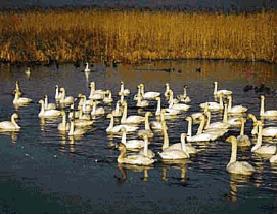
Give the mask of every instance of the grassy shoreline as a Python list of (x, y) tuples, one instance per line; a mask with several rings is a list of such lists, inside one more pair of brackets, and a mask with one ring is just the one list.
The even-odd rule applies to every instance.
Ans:
[(78, 9), (74, 10), (64, 9), (46, 10), (0, 11), (0, 61), (14, 63), (19, 62), (37, 62), (46, 63), (52, 61), (65, 62), (88, 61), (110, 61), (114, 59), (129, 63), (134, 63), (144, 60), (173, 59), (222, 59), (252, 61), (263, 61), (277, 64), (277, 11), (228, 14), (207, 12), (158, 11), (138, 10), (128, 10), (124, 11), (103, 9)]

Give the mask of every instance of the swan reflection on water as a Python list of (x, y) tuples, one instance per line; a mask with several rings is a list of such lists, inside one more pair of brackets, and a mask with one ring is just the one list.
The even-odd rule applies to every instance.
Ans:
[(230, 185), (228, 196), (227, 196), (229, 201), (234, 202), (232, 203), (237, 202), (238, 198), (238, 187), (244, 186), (243, 185), (248, 183), (250, 179), (250, 176), (242, 175), (240, 175), (230, 174)]

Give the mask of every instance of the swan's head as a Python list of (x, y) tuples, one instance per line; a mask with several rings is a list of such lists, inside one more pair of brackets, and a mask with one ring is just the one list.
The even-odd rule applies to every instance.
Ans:
[(265, 98), (265, 96), (263, 95), (261, 95), (261, 100), (264, 100)]
[(148, 140), (148, 138), (147, 134), (143, 134), (143, 139), (144, 141)]
[(155, 99), (156, 101), (160, 101), (160, 97), (156, 97)]
[(120, 85), (124, 85), (124, 82), (123, 81), (119, 82), (122, 84)]
[(247, 119), (249, 119), (253, 121), (253, 125), (254, 123), (256, 125), (258, 120), (257, 120), (256, 116), (252, 114), (248, 114), (247, 117)]
[(226, 140), (226, 142), (232, 143), (233, 142), (237, 140), (235, 136), (233, 135), (229, 136)]
[(95, 82), (90, 82), (90, 86), (91, 88), (95, 86)]
[[(192, 121), (192, 117), (190, 116), (189, 116), (184, 119), (187, 121)], [(203, 116), (203, 115), (202, 114), (202, 116)]]
[(109, 114), (105, 117), (107, 118), (111, 118), (112, 116), (112, 114)]
[(145, 118), (146, 117), (152, 116), (152, 113), (150, 112), (146, 112), (145, 114)]
[(61, 93), (65, 92), (65, 90), (62, 86), (62, 88), (60, 88), (60, 92), (63, 92)]
[(41, 98), (38, 102), (40, 104), (44, 104), (44, 102)]
[(123, 126), (120, 130), (123, 132), (127, 132), (127, 131), (126, 127)]
[(181, 133), (181, 140), (185, 140), (185, 139), (187, 135), (186, 133)]
[(126, 151), (126, 146), (124, 144), (120, 143), (118, 146), (119, 151)]
[(59, 88), (58, 85), (55, 85), (55, 88), (58, 89)]
[(17, 113), (13, 113), (12, 116), (14, 119), (19, 119), (19, 117)]
[(170, 86), (169, 83), (164, 84), (167, 86), (165, 87), (169, 87)]
[(242, 117), (241, 117), (238, 119), (242, 122), (240, 123), (245, 123), (246, 121), (246, 119)]
[(214, 85), (216, 85), (217, 87), (218, 83), (217, 80), (216, 82), (215, 80)]

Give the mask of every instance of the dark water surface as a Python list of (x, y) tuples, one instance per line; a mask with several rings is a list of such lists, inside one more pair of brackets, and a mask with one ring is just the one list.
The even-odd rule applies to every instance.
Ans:
[[(73, 139), (60, 134), (57, 129), (57, 124), (61, 120), (41, 122), (38, 118), (39, 108), (37, 102), (43, 95), (48, 94), (50, 101), (54, 102), (55, 84), (65, 87), (67, 94), (75, 96), (82, 92), (89, 95), (88, 83), (95, 80), (97, 89), (111, 89), (114, 97), (113, 109), (118, 98), (117, 94), (122, 79), (131, 91), (131, 95), (128, 99), (130, 107), (135, 104), (132, 100), (138, 83), (145, 83), (145, 91), (159, 91), (164, 94), (166, 81), (170, 83), (176, 94), (181, 94), (183, 85), (187, 84), (192, 107), (189, 112), (174, 120), (168, 120), (170, 143), (179, 142), (180, 132), (186, 132), (187, 126), (185, 116), (197, 111), (199, 102), (213, 101), (213, 81), (219, 81), (219, 88), (233, 90), (234, 98), (232, 103), (247, 105), (250, 113), (259, 114), (259, 95), (255, 91), (243, 92), (243, 87), (248, 84), (256, 86), (263, 83), (277, 91), (277, 65), (257, 63), (198, 61), (181, 61), (179, 62), (159, 62), (137, 66), (121, 65), (117, 68), (106, 68), (98, 64), (96, 72), (92, 72), (86, 81), (84, 73), (70, 64), (60, 65), (58, 70), (53, 66), (32, 66), (30, 81), (24, 72), (26, 67), (0, 65), (0, 121), (7, 120), (15, 110), (12, 104), (12, 91), (17, 79), (26, 96), (33, 98), (35, 102), (26, 107), (19, 108), (18, 112), (20, 117), (19, 124), (21, 128), (19, 133), (0, 134), (0, 212), (9, 213), (129, 213), (253, 213), (266, 213), (277, 212), (277, 166), (271, 166), (268, 159), (250, 153), (250, 148), (238, 151), (238, 159), (248, 161), (259, 171), (249, 178), (240, 178), (229, 175), (224, 169), (230, 158), (231, 146), (222, 140), (207, 144), (196, 144), (195, 147), (201, 151), (185, 162), (169, 165), (158, 160), (152, 167), (142, 167), (126, 165), (118, 166), (117, 161), (118, 151), (108, 146), (120, 143), (120, 138), (107, 136), (105, 130), (109, 122), (105, 117), (98, 119), (89, 132), (79, 139)], [(276, 92), (266, 96), (266, 109), (277, 109)], [(163, 140), (160, 135), (155, 135), (149, 147), (156, 152), (161, 150)], [(176, 68), (175, 72), (152, 71), (151, 68), (167, 68), (171, 66)], [(247, 121), (245, 133), (249, 134), (251, 123)], [(129, 110), (129, 114), (139, 114), (135, 108)], [(277, 125), (275, 121), (265, 121), (266, 125)], [(136, 68), (146, 68), (151, 70), (138, 72)], [(221, 115), (213, 115), (213, 120), (220, 120)], [(194, 71), (197, 66), (203, 68), (200, 73)], [(229, 133), (238, 134), (239, 130), (233, 130)], [(155, 111), (155, 102), (150, 110)], [(111, 110), (110, 106), (105, 106), (105, 110)], [(134, 134), (127, 138), (137, 138)], [(275, 140), (269, 140), (272, 144), (276, 144)]]

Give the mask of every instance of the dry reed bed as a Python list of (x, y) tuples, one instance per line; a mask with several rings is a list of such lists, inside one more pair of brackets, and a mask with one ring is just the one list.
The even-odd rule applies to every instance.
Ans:
[(63, 62), (70, 62), (80, 60), (116, 59), (129, 62), (136, 62), (142, 59), (163, 59), (198, 58), (221, 59), (258, 60), (263, 60), (269, 62), (277, 62), (276, 54), (277, 44), (277, 11), (233, 14), (228, 14), (205, 12), (148, 11), (138, 11), (132, 10), (122, 11), (93, 9), (63, 10), (54, 10), (4, 11), (0, 12), (0, 61), (19, 62), (35, 61), (46, 62), (54, 59)]

